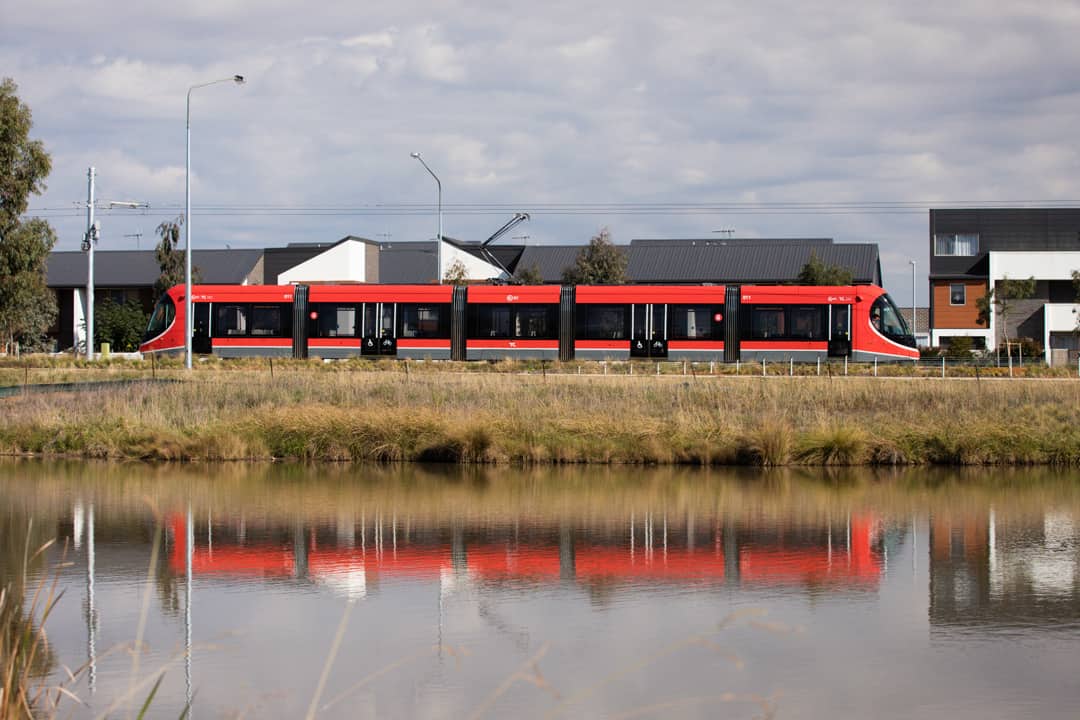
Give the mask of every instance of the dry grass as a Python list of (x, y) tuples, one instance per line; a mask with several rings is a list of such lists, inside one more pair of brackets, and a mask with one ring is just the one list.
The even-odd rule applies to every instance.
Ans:
[(185, 381), (161, 385), (135, 385), (75, 393), (30, 394), (1, 400), (0, 453), (178, 460), (294, 459), (340, 461), (422, 461), (529, 464), (542, 463), (746, 464), (773, 466), (791, 464), (1075, 464), (1080, 462), (1080, 383), (1066, 380), (920, 380), (879, 378), (624, 376), (457, 373), (420, 363), (407, 374), (388, 363), (383, 372), (348, 372), (346, 362), (325, 370), (288, 362), (273, 375), (257, 370), (201, 368)]

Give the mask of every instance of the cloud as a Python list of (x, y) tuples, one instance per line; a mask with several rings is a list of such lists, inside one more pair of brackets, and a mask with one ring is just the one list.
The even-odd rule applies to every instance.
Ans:
[[(314, 11), (279, 0), (160, 6), (121, 1), (110, 13), (89, 13), (78, 3), (46, 0), (6, 8), (0, 35), (0, 63), (34, 111), (35, 132), (55, 155), (49, 193), (34, 204), (61, 205), (83, 196), (86, 164), (170, 202), (182, 201), (175, 169), (183, 166), (185, 94), (192, 84), (241, 72), (250, 79), (244, 88), (201, 88), (192, 99), (198, 197), (238, 204), (314, 205), (431, 200), (430, 184), (407, 154), (420, 149), (438, 173), (452, 202), (485, 203), (528, 211), (530, 203), (761, 202), (1052, 200), (1080, 200), (1080, 158), (1073, 149), (1080, 98), (1079, 8), (1074, 3), (1017, 1), (987, 9), (982, 2), (844, 3), (797, 7), (779, 0), (668, 3), (519, 3), (484, 8), (457, 0), (366, 7), (330, 0)], [(585, 239), (606, 222), (618, 238), (691, 235), (733, 225), (740, 235), (806, 235), (881, 242), (886, 264), (925, 250), (925, 214), (885, 214), (537, 215), (527, 233), (540, 240)], [(430, 236), (429, 218), (362, 215), (321, 217), (234, 217), (221, 237), (263, 237), (267, 243), (389, 232), (399, 239)], [(448, 225), (461, 237), (490, 235), (493, 218), (447, 214)]]

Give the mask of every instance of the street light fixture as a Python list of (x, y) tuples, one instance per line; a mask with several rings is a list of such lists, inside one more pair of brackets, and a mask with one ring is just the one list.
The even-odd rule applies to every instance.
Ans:
[(419, 152), (412, 152), (410, 156), (420, 162), (429, 173), (435, 179), (437, 186), (438, 226), (437, 243), (437, 282), (441, 285), (443, 281), (442, 264), (442, 249), (443, 229), (441, 203), (441, 182), (438, 177), (431, 169), (423, 159)]
[(191, 86), (187, 93), (186, 120), (186, 160), (185, 183), (185, 241), (186, 245), (185, 254), (185, 366), (189, 371), (192, 367), (192, 334), (193, 328), (191, 267), (192, 269), (190, 179), (191, 151), (190, 111), (192, 90), (220, 83), (233, 82), (239, 85), (245, 82), (243, 75), (234, 76)]

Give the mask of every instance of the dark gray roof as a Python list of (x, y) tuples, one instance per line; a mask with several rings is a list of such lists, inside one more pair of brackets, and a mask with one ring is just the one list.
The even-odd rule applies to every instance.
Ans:
[[(630, 282), (642, 284), (763, 283), (793, 282), (813, 252), (827, 265), (838, 265), (852, 270), (856, 283), (880, 284), (881, 278), (878, 248), (876, 244), (834, 244), (830, 239), (772, 239), (758, 240), (738, 239), (733, 242), (725, 240), (635, 240), (629, 245), (618, 246), (628, 257), (627, 275)], [(572, 266), (583, 245), (563, 246), (526, 246), (517, 265), (518, 268), (537, 267), (546, 283), (560, 283), (563, 269)]]
[(436, 260), (436, 243), (432, 241), (379, 243), (379, 283), (384, 284), (397, 284), (432, 283), (437, 281)]
[(714, 237), (712, 238), (647, 239), (631, 239), (631, 246), (646, 245), (661, 245), (669, 247), (676, 245), (698, 246), (703, 245), (731, 245), (735, 244), (744, 245), (784, 244), (811, 245), (830, 245), (834, 242), (832, 238), (730, 238)]
[[(95, 255), (95, 285), (103, 287), (151, 287), (161, 274), (154, 250), (134, 251), (106, 251), (96, 250)], [(240, 284), (248, 277), (263, 255), (262, 249), (197, 249), (193, 251), (192, 264), (200, 272), (200, 282), (211, 284)], [(49, 287), (84, 287), (87, 280), (87, 254), (80, 251), (51, 252), (47, 262), (47, 283)]]
[(794, 281), (813, 253), (826, 265), (837, 265), (851, 270), (856, 283), (880, 283), (879, 249), (876, 244), (843, 244), (766, 241), (753, 244), (747, 243), (694, 244), (682, 242), (665, 243), (641, 243), (630, 247), (627, 275), (636, 283), (737, 283), (744, 284)]
[[(578, 254), (584, 246), (580, 245), (534, 245), (525, 247), (516, 266), (514, 271), (530, 269), (535, 266), (538, 270), (545, 283), (557, 283), (561, 282), (563, 270), (573, 265)], [(619, 248), (625, 251), (626, 245)]]

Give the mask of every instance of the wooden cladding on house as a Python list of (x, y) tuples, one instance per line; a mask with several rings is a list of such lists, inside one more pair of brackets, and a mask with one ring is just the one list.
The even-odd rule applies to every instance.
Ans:
[[(986, 327), (978, 322), (977, 300), (985, 295), (987, 286), (984, 280), (942, 280), (933, 282), (933, 312), (935, 329), (977, 329)], [(962, 299), (962, 303), (955, 302)]]

